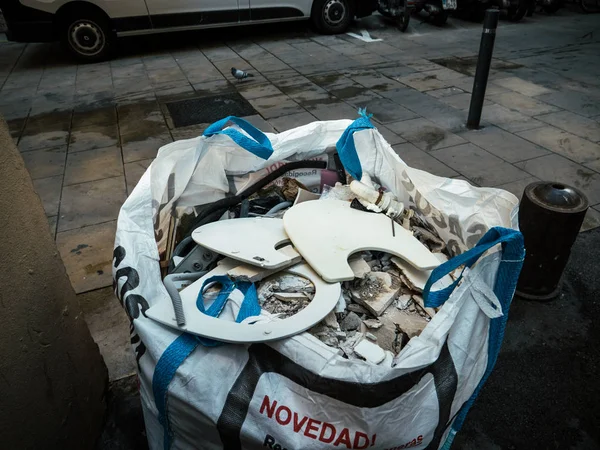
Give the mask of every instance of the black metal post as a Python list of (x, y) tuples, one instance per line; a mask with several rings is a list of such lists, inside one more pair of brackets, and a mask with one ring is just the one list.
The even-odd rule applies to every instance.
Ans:
[(482, 110), (492, 57), (496, 31), (499, 14), (499, 10), (491, 9), (485, 10), (485, 16), (483, 24), (483, 29), (478, 58), (471, 99), (467, 123), (468, 129), (475, 129), (479, 128)]

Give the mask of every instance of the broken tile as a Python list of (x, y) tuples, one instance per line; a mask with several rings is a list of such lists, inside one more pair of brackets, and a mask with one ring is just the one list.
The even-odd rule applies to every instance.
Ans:
[(551, 126), (537, 128), (517, 133), (518, 136), (528, 140), (577, 162), (584, 163), (594, 161), (600, 157), (600, 145), (591, 142), (567, 132)]
[(33, 181), (34, 188), (41, 201), (47, 216), (54, 216), (58, 214), (59, 206), (61, 197), (62, 181), (62, 175), (38, 179)]
[(371, 272), (371, 269), (368, 263), (360, 256), (356, 257), (352, 257), (348, 260), (348, 264), (352, 270), (354, 274), (355, 278), (364, 278), (367, 274)]
[(123, 166), (121, 153), (121, 149), (117, 146), (110, 147), (71, 153), (67, 157), (63, 186), (107, 178), (119, 176), (123, 175)]
[(385, 358), (385, 353), (381, 347), (367, 340), (363, 339), (356, 345), (353, 350), (359, 355), (369, 362), (374, 364), (378, 364), (382, 362)]
[(96, 225), (79, 228), (64, 232), (57, 233), (56, 243), (72, 285), (76, 293), (80, 293), (112, 285), (112, 266), (114, 239), (116, 231), (116, 220)]
[(23, 159), (31, 177), (33, 180), (48, 177), (62, 175), (64, 171), (66, 155), (66, 146), (57, 147), (26, 152), (22, 154)]
[(113, 220), (117, 218), (120, 208), (126, 197), (125, 180), (122, 176), (67, 186), (63, 188), (58, 227), (59, 232)]
[[(351, 291), (353, 300), (360, 304), (376, 317), (380, 316), (397, 297), (400, 288), (396, 287), (386, 286), (387, 282), (391, 285), (391, 280), (385, 280), (381, 274), (374, 271), (366, 277), (360, 286), (355, 286)], [(388, 278), (390, 274), (385, 273)]]

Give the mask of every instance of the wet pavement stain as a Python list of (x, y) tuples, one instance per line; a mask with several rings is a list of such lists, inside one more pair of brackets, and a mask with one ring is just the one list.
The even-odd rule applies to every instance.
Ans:
[(86, 274), (90, 274), (88, 275), (94, 274), (101, 275), (104, 273), (103, 269), (107, 266), (108, 266), (112, 263), (109, 261), (106, 261), (95, 264), (89, 264), (84, 267)]
[(90, 246), (86, 244), (80, 244), (75, 248), (70, 250), (71, 253), (74, 253), (80, 255), (82, 250), (86, 248), (89, 248)]

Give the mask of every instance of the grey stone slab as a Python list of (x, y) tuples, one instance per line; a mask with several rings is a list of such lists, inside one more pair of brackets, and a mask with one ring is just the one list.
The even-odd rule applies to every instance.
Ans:
[(60, 232), (102, 223), (117, 219), (120, 208), (126, 197), (125, 177), (121, 176), (63, 187), (59, 216), (58, 231)]
[(66, 145), (53, 148), (31, 151), (23, 153), (22, 156), (26, 166), (32, 179), (44, 178), (63, 175), (67, 150)]
[(150, 135), (145, 137), (137, 134), (126, 135), (122, 136), (122, 151), (124, 164), (140, 160), (155, 158), (158, 151), (161, 147), (172, 142), (173, 140), (169, 132), (165, 132), (155, 135)]
[(420, 72), (424, 71), (437, 70), (444, 68), (444, 67), (440, 65), (430, 61), (426, 59), (416, 59), (416, 60), (405, 63), (405, 65), (415, 70)]
[(116, 220), (57, 233), (56, 243), (75, 293), (81, 293), (112, 285), (112, 269), (114, 238), (116, 231)]
[(406, 140), (399, 135), (395, 133), (385, 126), (376, 122), (375, 120), (370, 120), (373, 124), (386, 141), (392, 146), (398, 144), (406, 142)]
[(302, 106), (313, 104), (322, 100), (330, 99), (331, 95), (328, 91), (312, 83), (305, 85), (288, 86), (285, 93), (291, 98)]
[(146, 159), (124, 164), (124, 169), (125, 177), (127, 188), (127, 194), (130, 195), (144, 173), (152, 163), (153, 159)]
[(409, 120), (387, 124), (388, 128), (413, 144), (420, 149), (428, 152), (434, 150), (455, 145), (465, 144), (467, 141), (457, 135), (437, 126), (433, 123), (423, 118), (416, 118), (418, 119)]
[(567, 111), (560, 111), (553, 113), (537, 116), (536, 119), (549, 124), (593, 142), (600, 142), (600, 124), (595, 120)]
[(94, 125), (101, 125), (116, 124), (117, 122), (116, 108), (113, 105), (108, 107), (95, 109), (94, 110), (74, 111), (72, 121), (72, 129), (79, 129)]
[(464, 144), (430, 152), (430, 154), (480, 186), (496, 186), (521, 179), (527, 178), (529, 174), (506, 162), (486, 151), (472, 144)]
[[(453, 79), (452, 82), (453, 87), (456, 87), (470, 93), (473, 87), (474, 79), (473, 77), (465, 77), (463, 78)], [(512, 92), (508, 89), (489, 82), (486, 88), (486, 98), (490, 97), (488, 96)], [(432, 94), (429, 91), (428, 94)]]
[(98, 347), (108, 371), (109, 381), (120, 380), (131, 375), (135, 375), (137, 366), (135, 356), (130, 342), (129, 319), (123, 307), (111, 287), (78, 294), (77, 299), (82, 308), (87, 326), (94, 341)]
[(469, 130), (460, 134), (461, 137), (483, 148), (489, 152), (507, 161), (512, 163), (542, 156), (549, 154), (549, 152), (543, 148), (504, 130), (493, 126), (488, 126), (478, 130)]
[(594, 170), (600, 173), (600, 158), (585, 164), (585, 166)]
[(521, 200), (524, 189), (530, 184), (534, 182), (540, 181), (538, 178), (531, 176), (526, 178), (508, 183), (497, 186), (496, 187), (507, 191), (511, 193), (516, 196), (520, 200)]
[[(448, 96), (439, 97), (441, 101), (446, 104), (460, 110), (468, 110), (470, 107), (471, 97), (471, 93), (464, 93)], [(485, 99), (483, 105), (486, 106), (493, 104), (490, 100)]]
[(452, 86), (452, 87), (445, 88), (427, 91), (426, 93), (431, 96), (436, 98), (440, 98), (450, 96), (455, 96), (459, 94), (463, 94), (465, 92), (464, 90), (457, 87)]
[(401, 83), (420, 91), (437, 90), (443, 88), (449, 87), (453, 85), (452, 80), (441, 80), (438, 78), (436, 73), (419, 72), (398, 78), (397, 80)]
[(206, 81), (194, 84), (193, 85), (194, 90), (201, 96), (211, 96), (229, 92), (232, 92), (236, 89), (234, 85), (227, 80), (223, 79), (218, 80)]
[(39, 196), (47, 216), (54, 216), (58, 214), (62, 187), (62, 175), (33, 180), (34, 189)]
[(599, 145), (586, 140), (567, 132), (551, 126), (538, 128), (517, 133), (517, 135), (537, 144), (547, 149), (580, 163), (585, 163), (593, 161), (600, 158), (600, 147)]
[(271, 124), (258, 114), (254, 114), (256, 115), (242, 117), (247, 121), (263, 132), (270, 132), (272, 133), (276, 131)]
[(482, 113), (482, 122), (486, 122), (490, 124), (495, 125), (505, 130), (513, 133), (544, 126), (544, 123), (537, 120), (529, 116), (524, 115), (500, 105), (495, 104), (484, 107)]
[(58, 217), (56, 216), (49, 216), (51, 217), (47, 217), (48, 221), (49, 228), (52, 239), (56, 239), (56, 232)]
[(496, 94), (487, 96), (487, 98), (495, 103), (502, 105), (510, 109), (515, 110), (525, 115), (532, 116), (556, 111), (560, 110), (558, 108), (542, 101), (514, 92), (510, 92), (508, 93)]
[(303, 112), (301, 113), (293, 114), (270, 119), (269, 122), (278, 132), (282, 132), (294, 128), (311, 123), (316, 121), (316, 118), (311, 114), (307, 112)]
[[(396, 81), (400, 78), (416, 72), (414, 68), (399, 63), (391, 67), (387, 67), (378, 69), (378, 72)], [(398, 51), (396, 48), (396, 52)]]
[(559, 182), (574, 186), (582, 190), (586, 195), (591, 205), (600, 204), (600, 175), (592, 170), (556, 154), (553, 154), (515, 164), (519, 167), (542, 180)]
[(494, 84), (511, 90), (527, 96), (536, 96), (549, 93), (553, 91), (541, 85), (530, 82), (522, 79), (518, 77), (509, 77), (505, 78), (493, 79), (492, 83)]
[(73, 184), (98, 180), (105, 178), (114, 177), (123, 175), (123, 164), (120, 146), (112, 146), (111, 147), (101, 148), (79, 152), (69, 153), (66, 164), (63, 185), (66, 186)]
[(422, 150), (419, 149), (410, 143), (401, 143), (403, 144), (393, 145), (393, 149), (404, 162), (411, 167), (429, 172), (435, 175), (445, 177), (452, 177), (459, 174), (454, 170)]
[(586, 93), (574, 91), (575, 90), (564, 90), (538, 96), (537, 99), (538, 99), (547, 103), (587, 117), (591, 117), (600, 114), (600, 98), (597, 96), (592, 96)]
[(60, 130), (56, 131), (28, 130), (26, 129), (24, 133), (19, 140), (18, 147), (21, 152), (27, 152), (29, 151), (66, 145), (68, 141), (69, 132)]
[(388, 99), (383, 98), (379, 99), (374, 99), (365, 103), (368, 112), (373, 114), (373, 117), (379, 122), (385, 124), (402, 120), (405, 120), (417, 117), (415, 113), (399, 105)]
[(275, 57), (266, 57), (262, 58), (252, 58), (248, 61), (255, 69), (261, 73), (266, 73), (278, 71), (285, 69), (289, 69), (288, 65), (279, 59)]
[(260, 84), (245, 85), (240, 84), (237, 88), (241, 95), (248, 100), (257, 98), (270, 96), (282, 94), (280, 90), (271, 83), (262, 83)]
[(304, 108), (303, 108), (286, 95), (275, 95), (277, 96), (264, 97), (251, 100), (249, 101), (255, 109), (266, 119), (268, 119), (290, 114), (300, 113), (304, 111)]
[(307, 108), (309, 112), (321, 121), (329, 120), (348, 119), (357, 119), (357, 109), (343, 102), (333, 102), (331, 103), (315, 105)]
[(229, 59), (237, 57), (237, 54), (233, 50), (228, 47), (224, 46), (215, 46), (211, 48), (201, 48), (203, 54), (211, 61), (220, 61)]
[(185, 127), (181, 127), (170, 130), (174, 141), (181, 140), (196, 138), (202, 135), (204, 130), (211, 124), (205, 123), (203, 124), (198, 124)]
[(579, 232), (587, 231), (600, 227), (600, 211), (593, 208), (589, 208), (587, 212)]
[(70, 135), (69, 146), (68, 152), (70, 153), (89, 150), (99, 148), (117, 145), (119, 140), (117, 124), (100, 125), (92, 125), (72, 131)]

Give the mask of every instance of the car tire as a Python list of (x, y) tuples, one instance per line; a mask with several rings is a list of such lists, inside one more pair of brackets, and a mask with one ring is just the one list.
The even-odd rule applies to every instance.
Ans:
[(311, 18), (316, 29), (323, 34), (336, 34), (343, 33), (349, 27), (354, 15), (352, 10), (352, 6), (349, 0), (315, 0), (312, 7)]
[(443, 10), (437, 14), (432, 16), (431, 21), (432, 24), (436, 26), (443, 26), (447, 21), (449, 15), (447, 10)]
[(90, 11), (85, 11), (80, 14), (71, 13), (62, 19), (60, 30), (62, 44), (79, 62), (90, 63), (103, 61), (107, 59), (111, 56), (116, 36), (107, 18), (101, 14)]

